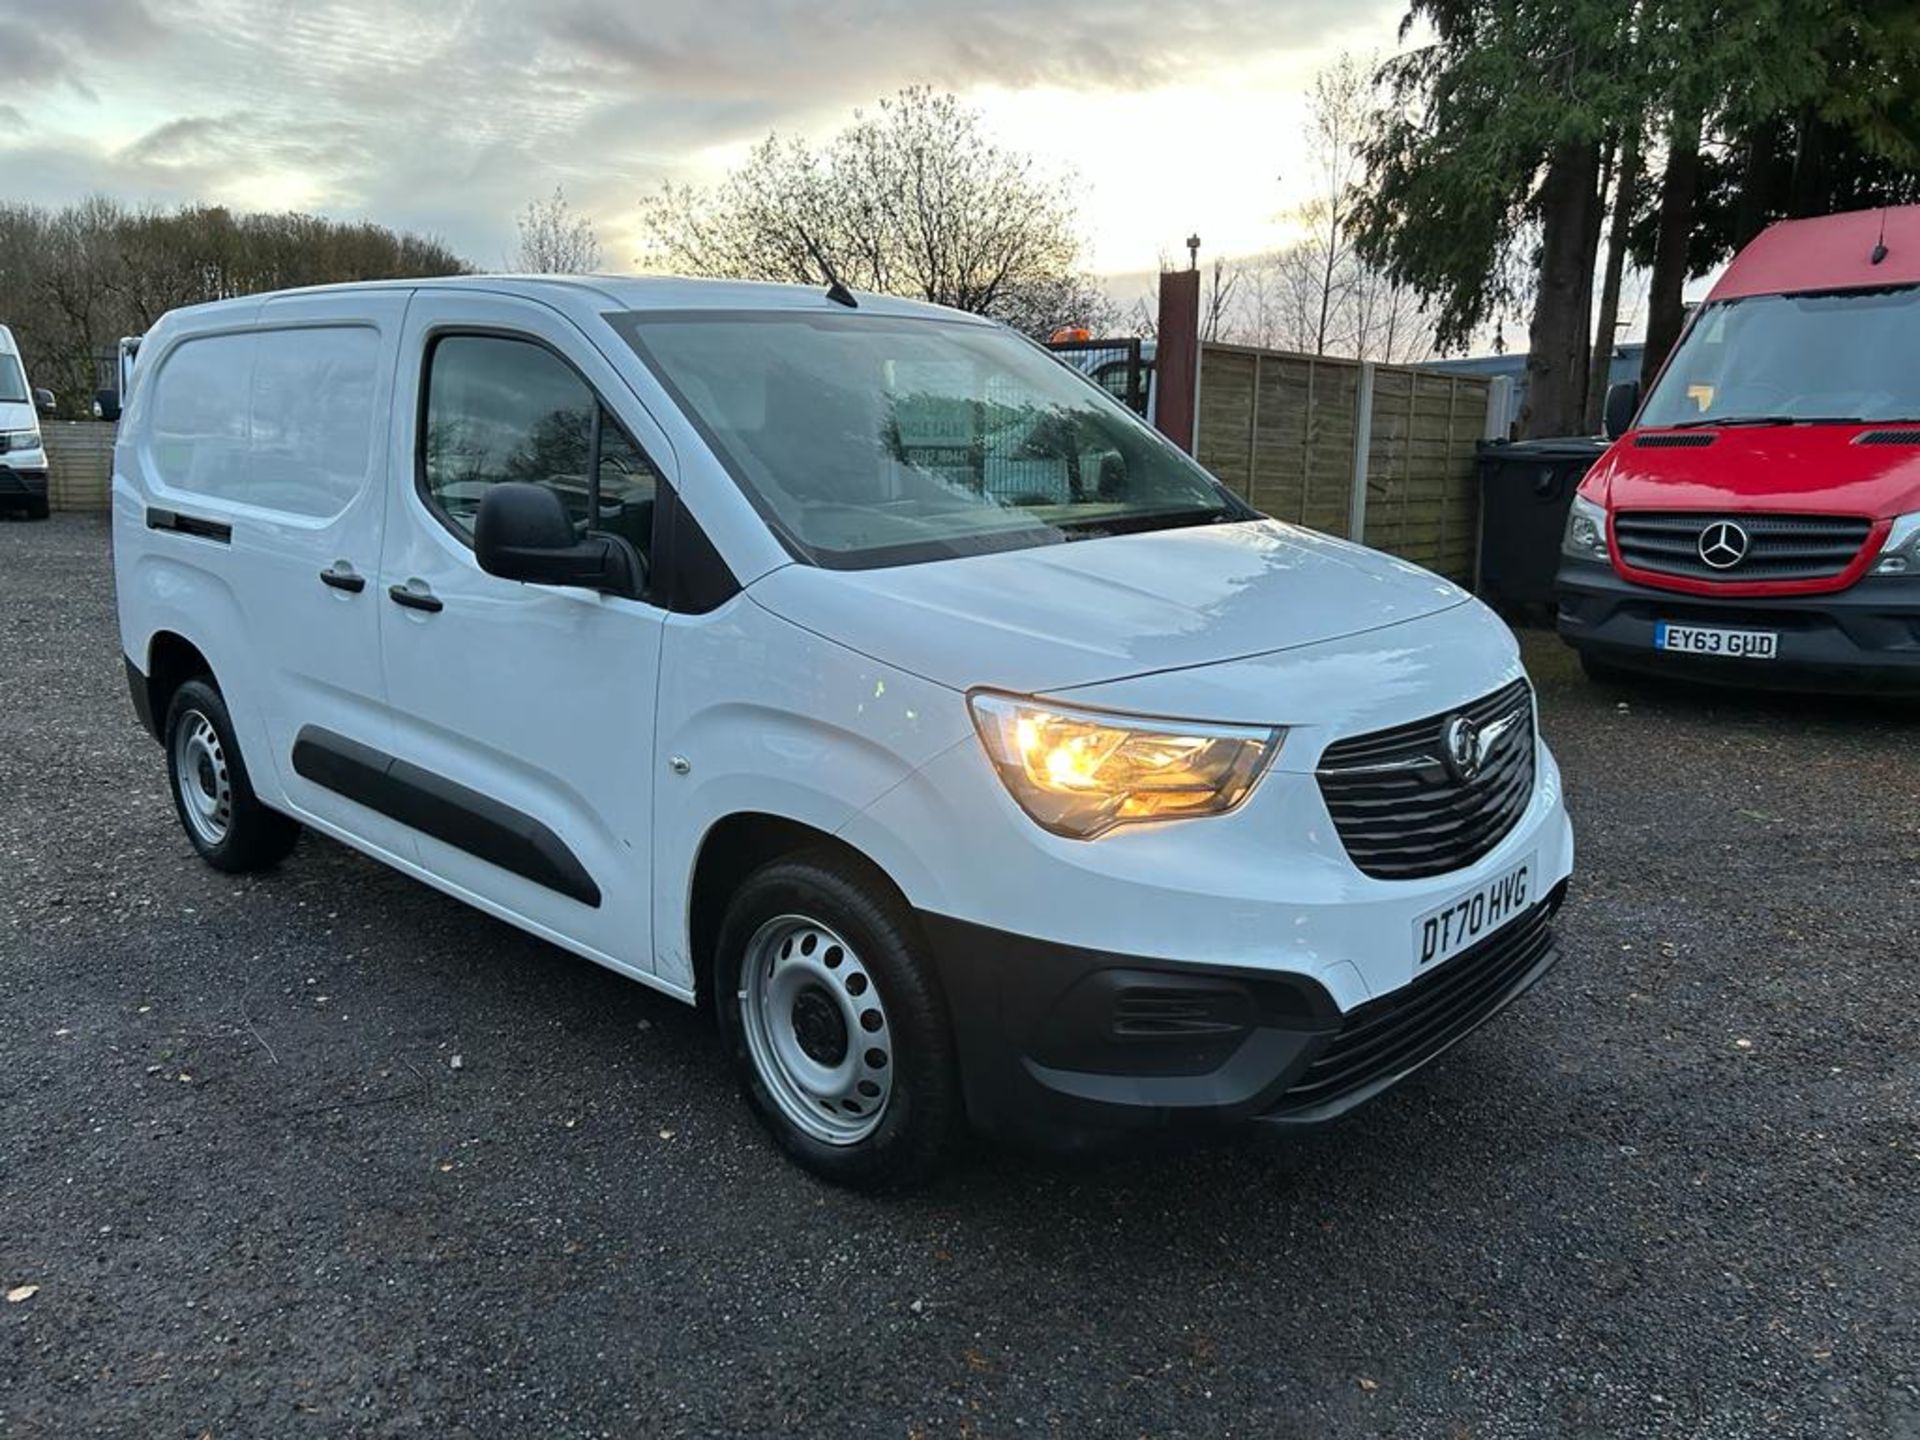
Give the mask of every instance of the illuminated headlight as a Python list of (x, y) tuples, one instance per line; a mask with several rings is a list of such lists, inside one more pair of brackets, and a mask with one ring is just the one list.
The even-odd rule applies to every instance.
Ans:
[(1871, 573), (1878, 575), (1920, 575), (1920, 512), (1896, 517)]
[(1600, 505), (1577, 494), (1573, 497), (1564, 532), (1562, 547), (1563, 554), (1569, 557), (1606, 563), (1609, 559), (1607, 535), (1607, 511)]
[(1055, 834), (1089, 840), (1118, 825), (1222, 814), (1243, 802), (1281, 745), (1285, 731), (1273, 728), (1188, 724), (1071, 710), (1005, 695), (978, 692), (969, 697), (973, 717), (987, 753), (1012, 796), (1033, 820)]

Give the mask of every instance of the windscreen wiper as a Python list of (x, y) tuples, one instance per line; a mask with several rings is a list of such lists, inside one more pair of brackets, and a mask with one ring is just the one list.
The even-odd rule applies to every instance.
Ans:
[(1228, 511), (1216, 509), (1191, 509), (1077, 519), (1064, 518), (1049, 522), (1069, 541), (1162, 529), (1182, 528), (1228, 521), (1238, 518)]
[(1670, 427), (1674, 429), (1757, 427), (1768, 426), (1856, 424), (1869, 423), (1862, 418), (1853, 416), (1755, 415), (1703, 418), (1679, 422)]

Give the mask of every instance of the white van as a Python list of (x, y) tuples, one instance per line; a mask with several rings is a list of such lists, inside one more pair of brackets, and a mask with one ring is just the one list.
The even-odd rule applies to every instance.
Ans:
[(1000, 325), (927, 305), (811, 289), (660, 279), (469, 278), (289, 292), (174, 312), (148, 334), (115, 455), (114, 545), (122, 637), (134, 705), (163, 746), (186, 834), (208, 862), (231, 871), (274, 865), (308, 826), (588, 959), (713, 1012), (757, 1112), (801, 1164), (846, 1184), (900, 1183), (926, 1172), (958, 1125), (1055, 1143), (1232, 1120), (1311, 1125), (1378, 1093), (1471, 1031), (1545, 972), (1573, 849), (1559, 781), (1510, 632), (1467, 593), (1416, 566), (1258, 516), (1096, 386)]
[(40, 422), (40, 410), (51, 409), (51, 394), (30, 388), (15, 339), (9, 328), (0, 324), (0, 509), (21, 509), (31, 518), (45, 518), (48, 513), (48, 469)]

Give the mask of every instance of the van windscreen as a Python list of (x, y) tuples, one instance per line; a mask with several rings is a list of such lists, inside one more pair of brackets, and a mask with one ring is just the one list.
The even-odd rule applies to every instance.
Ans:
[(1249, 518), (1251, 513), (1190, 460), (1086, 379), (1012, 332), (984, 323), (869, 314), (638, 312), (612, 321), (675, 398), (761, 513), (798, 553), (822, 566), (861, 568), (1039, 545), (1109, 534)]
[(0, 403), (21, 403), (29, 400), (29, 393), (18, 357), (9, 353), (0, 353)]
[(1920, 286), (1876, 290), (1750, 297), (1710, 304), (1694, 320), (1647, 401), (1638, 422), (1642, 427), (1739, 423), (1920, 421)]

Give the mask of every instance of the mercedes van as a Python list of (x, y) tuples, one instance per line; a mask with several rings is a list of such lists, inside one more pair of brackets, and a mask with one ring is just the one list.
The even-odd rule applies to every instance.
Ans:
[(1783, 222), (1762, 233), (1736, 257), (1696, 310), (1641, 407), (1635, 386), (1616, 387), (1608, 396), (1609, 432), (1619, 437), (1580, 485), (1568, 517), (1559, 580), (1559, 630), (1597, 677), (1637, 670), (1734, 684), (1841, 690), (1920, 691), (1920, 205)]
[(924, 1174), (960, 1125), (1055, 1144), (1241, 1120), (1304, 1127), (1336, 1117), (1444, 1051), (1533, 984), (1556, 958), (1550, 924), (1573, 862), (1569, 819), (1512, 634), (1462, 589), (1414, 565), (1258, 516), (1098, 386), (999, 324), (923, 304), (809, 289), (673, 279), (471, 278), (288, 292), (173, 312), (148, 333), (115, 453), (113, 532), (121, 636), (134, 708), (161, 744), (187, 839), (216, 868), (271, 867), (308, 828), (712, 1015), (753, 1107), (797, 1161), (844, 1184), (893, 1185)]
[(47, 461), (40, 423), (40, 411), (51, 408), (52, 395), (30, 388), (16, 342), (9, 328), (0, 324), (0, 509), (22, 510), (31, 518), (45, 518), (49, 510)]

